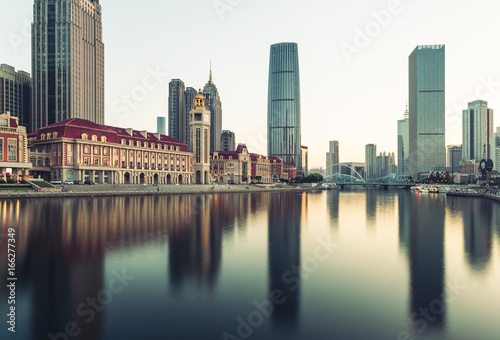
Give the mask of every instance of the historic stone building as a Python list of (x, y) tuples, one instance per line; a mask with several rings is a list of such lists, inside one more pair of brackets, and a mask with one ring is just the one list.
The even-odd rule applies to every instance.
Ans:
[(10, 179), (17, 181), (23, 180), (28, 176), (31, 165), (28, 161), (27, 136), (25, 127), (19, 125), (19, 118), (11, 116), (9, 112), (5, 114), (0, 114), (0, 180), (6, 181)]
[(36, 132), (28, 135), (29, 141), (29, 160), (33, 165), (32, 174), (36, 177), (40, 177), (46, 180), (70, 180), (91, 181), (101, 184), (186, 184), (192, 183), (192, 175), (191, 166), (193, 155), (188, 149), (186, 145), (170, 137), (156, 133), (96, 124), (88, 120), (72, 118), (42, 128)]

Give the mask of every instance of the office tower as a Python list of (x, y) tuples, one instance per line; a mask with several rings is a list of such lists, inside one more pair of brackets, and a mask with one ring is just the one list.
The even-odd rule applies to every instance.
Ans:
[(4, 64), (0, 64), (0, 114), (4, 114), (8, 112), (13, 116), (18, 117), (20, 126), (24, 126), (28, 132), (30, 132), (32, 84), (30, 74), (24, 71), (20, 71), (16, 72), (14, 67)]
[(408, 165), (409, 159), (409, 112), (407, 107), (404, 115), (404, 119), (398, 121), (398, 174), (401, 176), (409, 176), (409, 163)]
[(182, 80), (178, 79), (172, 79), (169, 85), (169, 92), (168, 105), (169, 109), (168, 114), (169, 125), (168, 128), (169, 136), (179, 141), (184, 142), (186, 138), (185, 133), (185, 121), (186, 123), (185, 115), (189, 113), (185, 111), (185, 86)]
[(329, 142), (329, 150), (326, 154), (326, 176), (330, 176), (338, 172), (340, 173), (339, 156), (339, 142), (334, 140)]
[(190, 130), (190, 112), (195, 106), (195, 98), (198, 93), (198, 91), (192, 87), (188, 87), (185, 89), (184, 96), (184, 102), (185, 122), (185, 139), (184, 143), (188, 145), (189, 150), (192, 152)]
[(380, 177), (384, 177), (388, 175), (390, 173), (391, 165), (391, 157), (389, 153), (389, 155), (385, 152), (378, 154), (380, 155), (376, 157), (376, 176), (380, 178)]
[(409, 57), (409, 170), (412, 177), (418, 179), (419, 174), (431, 172), (439, 167), (444, 168), (446, 161), (445, 132), (445, 45), (427, 45), (416, 47)]
[(98, 124), (104, 124), (104, 45), (102, 41), (102, 8), (97, 0), (68, 1), (63, 0), (34, 0), (34, 21), (32, 27), (32, 46), (33, 108), (31, 130), (35, 131), (45, 126), (71, 118), (82, 118)]
[(209, 184), (210, 164), (210, 134), (211, 112), (206, 107), (205, 102), (205, 98), (201, 91), (195, 96), (195, 107), (190, 111), (191, 143), (194, 155), (194, 160), (192, 168), (195, 175), (196, 184)]
[(450, 145), (448, 146), (447, 147), (447, 167), (449, 167), (451, 173), (455, 173), (459, 171), (459, 165), (463, 158), (462, 155), (462, 145)]
[(491, 138), (490, 149), (490, 158), (493, 162), (494, 166), (494, 170), (500, 172), (500, 127), (497, 127), (496, 132), (492, 134)]
[(375, 144), (367, 144), (365, 147), (365, 153), (366, 175), (366, 179), (370, 179), (377, 178), (377, 176), (376, 171), (377, 173), (376, 164), (377, 152), (377, 148)]
[(162, 116), (158, 117), (157, 118), (157, 133), (164, 135), (166, 135), (166, 117), (160, 117)]
[(489, 109), (487, 101), (479, 100), (468, 103), (468, 109), (463, 111), (463, 150), (462, 152), (463, 160), (475, 160), (479, 162), (483, 159), (489, 159), (490, 137), (494, 131), (493, 126), (493, 109)]
[(268, 155), (274, 157), (280, 158), (285, 162), (294, 162), (297, 166), (297, 171), (302, 171), (301, 150), (301, 124), (300, 85), (298, 51), (298, 47), (296, 43), (279, 43), (271, 46), (270, 55), (268, 93)]
[(217, 151), (221, 149), (220, 142), (220, 138), (222, 130), (222, 106), (219, 94), (217, 88), (212, 80), (212, 71), (210, 68), (209, 81), (205, 86), (203, 90), (203, 95), (205, 96), (207, 109), (210, 111), (211, 115), (210, 138), (210, 143), (211, 151)]
[(308, 148), (309, 147), (301, 145), (301, 150), (302, 168), (303, 176), (306, 177), (308, 176)]
[(217, 150), (220, 151), (235, 151), (236, 149), (235, 133), (231, 131), (227, 130), (223, 130), (221, 136), (221, 149), (223, 150)]

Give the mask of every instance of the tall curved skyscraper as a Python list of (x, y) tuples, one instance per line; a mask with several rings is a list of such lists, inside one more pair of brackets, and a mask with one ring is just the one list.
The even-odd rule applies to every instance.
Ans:
[(301, 152), (301, 126), (300, 91), (299, 65), (298, 54), (298, 47), (296, 43), (279, 43), (271, 46), (270, 57), (268, 95), (268, 155), (274, 157), (278, 157), (284, 162), (295, 162), (298, 171), (302, 171)]

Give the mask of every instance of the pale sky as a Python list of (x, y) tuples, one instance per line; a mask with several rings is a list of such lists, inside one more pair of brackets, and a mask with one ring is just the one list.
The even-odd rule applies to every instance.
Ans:
[[(500, 110), (500, 47), (498, 35), (500, 31), (500, 2), (492, 0), (381, 0), (340, 1), (324, 0), (303, 1), (293, 0), (172, 0), (112, 1), (102, 0), (105, 51), (106, 99), (106, 124), (156, 132), (156, 117), (168, 115), (168, 83), (173, 78), (181, 78), (187, 86), (202, 88), (208, 79), (210, 59), (212, 61), (213, 79), (219, 90), (223, 108), (223, 129), (235, 131), (237, 143), (246, 142), (250, 152), (266, 154), (267, 92), (270, 44), (281, 42), (298, 42), (301, 82), (302, 144), (309, 146), (309, 167), (324, 166), (329, 140), (340, 140), (340, 161), (364, 161), (364, 144), (376, 143), (379, 151), (397, 152), (397, 120), (403, 117), (408, 96), (408, 57), (417, 45), (446, 44), (446, 145), (462, 143), (461, 113), (469, 101), (477, 99), (487, 100), (491, 109)], [(31, 73), (30, 28), (33, 0), (2, 1), (0, 8), (0, 62)], [(495, 127), (500, 126), (497, 112)]]

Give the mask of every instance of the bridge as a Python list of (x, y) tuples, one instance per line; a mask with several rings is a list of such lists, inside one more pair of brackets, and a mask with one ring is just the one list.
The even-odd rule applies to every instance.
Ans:
[(335, 164), (330, 167), (338, 166), (342, 167), (346, 167), (352, 170), (357, 176), (353, 176), (337, 172), (332, 175), (325, 177), (322, 183), (327, 184), (346, 185), (369, 186), (381, 186), (386, 187), (393, 186), (410, 187), (416, 185), (415, 180), (409, 178), (405, 176), (400, 176), (394, 173), (380, 178), (370, 179), (365, 179), (354, 169), (349, 166), (342, 164)]

